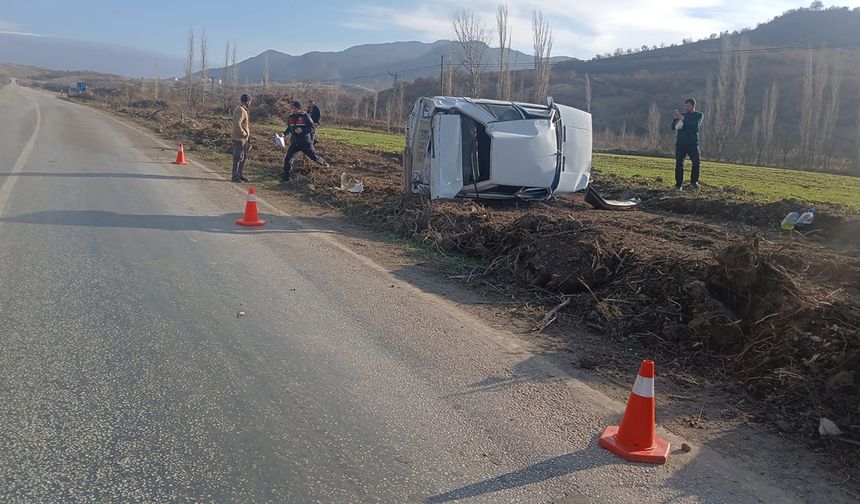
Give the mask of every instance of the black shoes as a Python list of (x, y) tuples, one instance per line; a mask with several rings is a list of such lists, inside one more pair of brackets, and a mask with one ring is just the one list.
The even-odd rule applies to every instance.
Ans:
[(249, 182), (249, 181), (246, 177), (242, 176), (238, 177), (238, 179), (242, 182)]

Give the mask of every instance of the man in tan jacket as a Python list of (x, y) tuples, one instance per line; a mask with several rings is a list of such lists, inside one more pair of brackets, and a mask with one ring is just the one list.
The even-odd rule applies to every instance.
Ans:
[(250, 98), (247, 94), (243, 94), (240, 99), (241, 104), (235, 107), (233, 111), (233, 125), (231, 138), (232, 140), (233, 152), (232, 182), (247, 182), (248, 180), (243, 176), (244, 164), (251, 147), (249, 125), (249, 116), (248, 109), (250, 105)]

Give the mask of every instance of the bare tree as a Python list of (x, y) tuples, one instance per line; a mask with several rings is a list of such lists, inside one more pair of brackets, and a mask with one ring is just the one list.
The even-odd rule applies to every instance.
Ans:
[(761, 116), (756, 116), (753, 123), (752, 142), (752, 149), (755, 156), (755, 164), (761, 164), (762, 152), (763, 135), (761, 121)]
[(376, 80), (374, 85), (373, 102), (373, 114), (372, 116), (374, 120), (377, 119), (378, 110), (379, 88), (379, 82), (380, 81)]
[(339, 101), (340, 89), (339, 84), (335, 84), (331, 89), (331, 94), (332, 98), (331, 102), (332, 114), (333, 123), (338, 120), (339, 106)]
[(238, 87), (238, 79), (237, 56), (237, 51), (236, 44), (237, 43), (233, 42), (231, 56), (231, 94), (233, 99), (235, 99)]
[(711, 117), (711, 124), (710, 137), (715, 157), (722, 160), (726, 158), (727, 151), (730, 146), (740, 144), (736, 141), (743, 122), (745, 106), (745, 99), (747, 76), (748, 52), (742, 49), (749, 46), (745, 38), (739, 42), (739, 50), (733, 50), (731, 41), (729, 37), (725, 37), (719, 59), (719, 69), (716, 81), (716, 93), (709, 108)]
[(839, 56), (830, 59), (829, 100), (825, 113), (822, 117), (822, 122), (821, 127), (816, 130), (819, 132), (818, 147), (824, 159), (825, 168), (829, 169), (835, 147), (835, 139), (834, 134), (839, 115), (841, 92), (841, 86), (844, 75), (844, 63)]
[(510, 55), (512, 38), (509, 17), (509, 13), (507, 4), (499, 4), (496, 16), (499, 44), (499, 72), (497, 86), (497, 98), (500, 100), (511, 100), (512, 96), (511, 65)]
[(195, 42), (195, 37), (193, 29), (189, 29), (188, 33), (186, 62), (187, 86), (187, 94), (186, 103), (188, 108), (193, 110), (193, 105), (194, 95), (193, 91), (194, 83), (193, 84)]
[[(714, 81), (713, 76), (709, 75), (706, 81), (705, 96), (701, 107), (701, 111), (706, 119), (714, 117), (713, 111), (715, 98), (714, 89)], [(701, 143), (710, 148), (711, 136), (709, 135), (701, 135)], [(704, 120), (700, 128), (700, 133), (704, 131), (708, 130), (710, 124), (709, 120)]]
[(536, 80), (535, 85), (535, 101), (539, 103), (545, 100), (549, 93), (550, 71), (551, 73), (550, 58), (553, 43), (552, 36), (552, 29), (549, 22), (540, 10), (532, 10), (532, 21), (535, 75)]
[(461, 64), (469, 75), (471, 87), (470, 91), (472, 97), (479, 97), (481, 92), (481, 81), (483, 56), (488, 47), (489, 33), (481, 21), (470, 10), (462, 9), (455, 12), (452, 21), (454, 31), (461, 48)]
[(647, 151), (656, 151), (660, 141), (661, 121), (662, 121), (661, 114), (656, 102), (652, 102), (649, 109), (647, 126), (648, 134), (646, 144)]
[(777, 112), (777, 106), (779, 94), (779, 88), (775, 81), (770, 88), (765, 91), (761, 113), (759, 118), (757, 118), (760, 129), (760, 144), (756, 150), (756, 165), (763, 161), (768, 163), (772, 162), (772, 155), (773, 143)]
[(201, 31), (200, 42), (200, 57), (201, 79), (202, 84), (201, 89), (201, 108), (205, 107), (205, 101), (207, 77), (207, 55), (208, 49), (205, 29)]
[(385, 108), (386, 114), (386, 128), (389, 132), (391, 127), (392, 111), (394, 99), (393, 96), (387, 100)]
[(222, 98), (224, 109), (225, 111), (229, 110), (231, 102), (231, 97), (228, 91), (228, 80), (230, 57), (230, 44), (228, 40), (225, 46), (224, 57), (224, 61), (222, 85)]
[(449, 54), (447, 60), (446, 80), (446, 84), (445, 95), (454, 95), (454, 68), (452, 55), (449, 50)]
[(269, 80), (269, 53), (265, 53), (263, 60), (263, 68), (262, 85), (264, 92), (268, 88)]
[(155, 76), (154, 81), (154, 100), (158, 101), (159, 99), (160, 70), (159, 66), (156, 62), (154, 69)]
[(737, 140), (743, 121), (745, 113), (745, 105), (748, 63), (749, 59), (749, 40), (745, 37), (740, 39), (737, 49), (734, 55), (734, 70), (733, 75), (734, 87), (732, 91), (731, 127), (731, 134), (732, 140)]
[(590, 113), (591, 112), (592, 96), (591, 82), (589, 74), (586, 73), (585, 78), (585, 93), (586, 111)]
[(857, 119), (856, 126), (856, 130), (854, 135), (855, 139), (854, 144), (855, 154), (855, 168), (858, 174), (860, 174), (860, 107), (858, 107)]
[(627, 140), (627, 135), (626, 120), (622, 120), (622, 128), (620, 132), (620, 145), (622, 148), (626, 148)]
[(824, 94), (829, 81), (829, 67), (826, 57), (822, 54), (815, 54), (809, 49), (807, 57), (804, 74), (801, 103), (800, 136), (799, 151), (800, 161), (808, 168), (812, 168), (819, 153), (821, 133), (821, 122), (825, 107), (824, 102)]

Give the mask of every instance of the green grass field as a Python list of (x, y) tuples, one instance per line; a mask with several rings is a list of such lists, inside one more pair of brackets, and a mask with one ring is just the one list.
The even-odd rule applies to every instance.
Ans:
[[(317, 133), (320, 139), (327, 140), (342, 144), (377, 152), (398, 154), (403, 151), (405, 140), (403, 135), (374, 132), (350, 129), (327, 127), (324, 126), (319, 128)], [(269, 127), (272, 131), (281, 132), (285, 129), (283, 125), (273, 125)]]
[[(701, 179), (704, 185), (737, 189), (743, 192), (743, 197), (756, 202), (766, 203), (791, 198), (812, 203), (821, 203), (840, 207), (852, 213), (860, 212), (860, 177), (855, 177), (773, 168), (738, 165), (704, 161), (702, 165)], [(625, 179), (637, 179), (652, 182), (662, 178), (662, 185), (668, 188), (674, 186), (674, 163), (673, 159), (596, 153), (593, 159), (595, 175), (610, 174)], [(403, 151), (404, 141), (403, 135), (324, 127), (318, 132), (321, 138), (356, 147), (380, 152), (399, 153)], [(686, 164), (688, 178), (689, 160)]]
[[(860, 178), (812, 172), (711, 162), (703, 161), (701, 169), (701, 180), (704, 185), (737, 189), (746, 193), (744, 197), (756, 202), (766, 203), (787, 199), (795, 199), (812, 203), (821, 203), (838, 206), (852, 212), (860, 212)], [(628, 179), (639, 177), (652, 181), (662, 178), (662, 186), (674, 187), (674, 160), (659, 158), (595, 153), (594, 158), (594, 170), (597, 175), (605, 173)], [(688, 159), (685, 163), (685, 174), (688, 180), (690, 164)]]

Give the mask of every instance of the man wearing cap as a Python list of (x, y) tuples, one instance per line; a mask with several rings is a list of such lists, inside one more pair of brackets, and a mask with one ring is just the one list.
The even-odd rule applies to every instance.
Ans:
[(302, 110), (300, 101), (294, 101), (291, 106), (292, 113), (287, 120), (287, 127), (283, 135), (290, 135), (290, 144), (285, 158), (281, 180), (286, 183), (289, 179), (292, 171), (294, 158), (300, 152), (317, 163), (324, 166), (330, 165), (320, 156), (316, 152), (313, 145), (313, 134), (315, 129), (315, 125), (309, 114)]
[(233, 164), (232, 171), (232, 182), (247, 182), (248, 180), (243, 176), (243, 172), (246, 159), (251, 146), (250, 142), (249, 119), (248, 109), (250, 104), (250, 98), (247, 94), (243, 94), (240, 99), (241, 104), (235, 107), (233, 111), (233, 125), (231, 137), (232, 141), (232, 160)]

